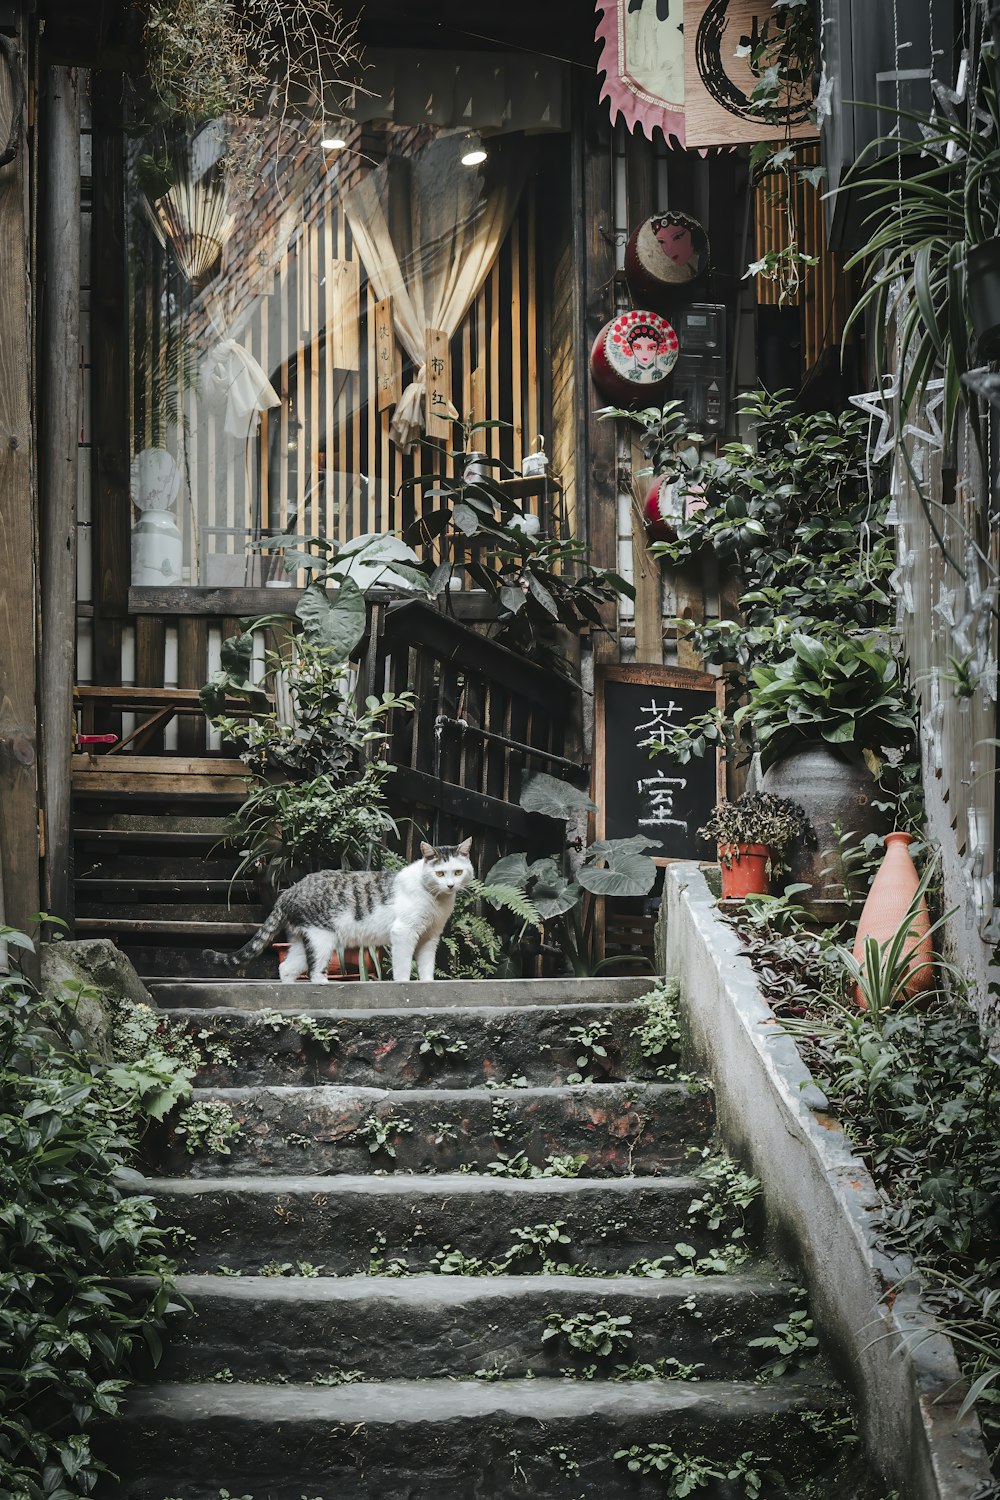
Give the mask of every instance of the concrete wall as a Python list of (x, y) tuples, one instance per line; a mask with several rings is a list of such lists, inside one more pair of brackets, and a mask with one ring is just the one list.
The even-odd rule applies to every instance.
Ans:
[(809, 1286), (814, 1312), (858, 1401), (863, 1432), (875, 1463), (906, 1500), (970, 1500), (990, 1478), (989, 1464), (975, 1417), (956, 1422), (964, 1391), (950, 1342), (930, 1332), (919, 1311), (911, 1262), (882, 1248), (882, 1224), (876, 1186), (829, 1111), (828, 1101), (812, 1081), (793, 1041), (779, 1030), (735, 932), (720, 917), (703, 874), (693, 863), (669, 866), (666, 881), (666, 974), (678, 976), (692, 1044), (699, 1062), (715, 1085), (720, 1135), (728, 1149), (761, 1179), (769, 1225), (781, 1247), (801, 1268)]

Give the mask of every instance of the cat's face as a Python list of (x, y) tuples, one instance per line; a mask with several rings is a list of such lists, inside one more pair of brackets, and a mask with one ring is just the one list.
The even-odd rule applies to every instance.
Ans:
[(467, 884), (474, 874), (470, 854), (472, 837), (455, 846), (434, 847), (426, 843), (421, 843), (421, 852), (423, 859), (423, 876), (425, 885), (437, 895), (453, 894)]

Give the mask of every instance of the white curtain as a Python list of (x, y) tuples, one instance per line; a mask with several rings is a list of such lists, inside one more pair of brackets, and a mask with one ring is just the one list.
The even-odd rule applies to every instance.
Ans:
[[(419, 372), (398, 403), (389, 429), (395, 443), (406, 452), (418, 441), (425, 427), (426, 329), (440, 329), (453, 337), (490, 270), (510, 226), (523, 184), (522, 158), (508, 151), (498, 182), (487, 185), (482, 169), (462, 166), (463, 136), (446, 136), (433, 141), (413, 158), (390, 158), (360, 181), (344, 198), (344, 207), (358, 251), (378, 300), (391, 295), (396, 335)], [(445, 415), (454, 420), (459, 415), (450, 401)]]

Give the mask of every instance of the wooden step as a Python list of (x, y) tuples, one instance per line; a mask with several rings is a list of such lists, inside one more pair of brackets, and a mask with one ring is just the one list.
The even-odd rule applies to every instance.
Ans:
[(87, 901), (99, 897), (106, 901), (122, 900), (132, 902), (137, 899), (136, 892), (145, 892), (157, 896), (187, 896), (193, 900), (201, 896), (216, 896), (225, 900), (232, 896), (239, 898), (242, 904), (255, 902), (255, 891), (252, 883), (228, 878), (181, 878), (151, 874), (144, 876), (134, 875), (120, 876), (86, 876), (76, 879), (77, 901)]
[(223, 938), (245, 939), (257, 930), (262, 919), (253, 921), (223, 920), (195, 920), (187, 918), (143, 917), (112, 915), (94, 916), (77, 916), (74, 924), (77, 934), (82, 937), (90, 935), (132, 937), (176, 937), (182, 939), (204, 939), (210, 943)]
[(163, 813), (130, 813), (118, 812), (103, 814), (89, 810), (81, 814), (73, 831), (76, 840), (109, 839), (131, 841), (146, 838), (163, 842), (217, 840), (225, 837), (228, 819), (210, 814), (182, 815)]
[(71, 758), (71, 782), (73, 794), (80, 797), (107, 797), (113, 795), (137, 795), (153, 799), (189, 800), (226, 797), (241, 800), (245, 797), (248, 780), (247, 769), (240, 760), (229, 757), (194, 757), (139, 755), (100, 756), (80, 754)]

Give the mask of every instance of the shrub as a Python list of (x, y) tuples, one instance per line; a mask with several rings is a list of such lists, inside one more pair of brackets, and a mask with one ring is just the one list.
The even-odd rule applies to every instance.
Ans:
[[(135, 1111), (122, 1105), (122, 1089), (101, 1077), (59, 1008), (41, 999), (22, 978), (0, 976), (0, 1366), (0, 1494), (19, 1500), (71, 1500), (91, 1493), (103, 1467), (92, 1451), (91, 1434), (97, 1420), (116, 1413), (137, 1350), (144, 1345), (157, 1360), (165, 1315), (178, 1309), (163, 1274), (162, 1231), (154, 1225), (154, 1207), (147, 1197), (124, 1196), (119, 1176), (133, 1156)], [(156, 1279), (148, 1291), (124, 1290), (120, 1279), (149, 1273)], [(0, 928), (0, 934), (25, 946), (25, 938)]]

